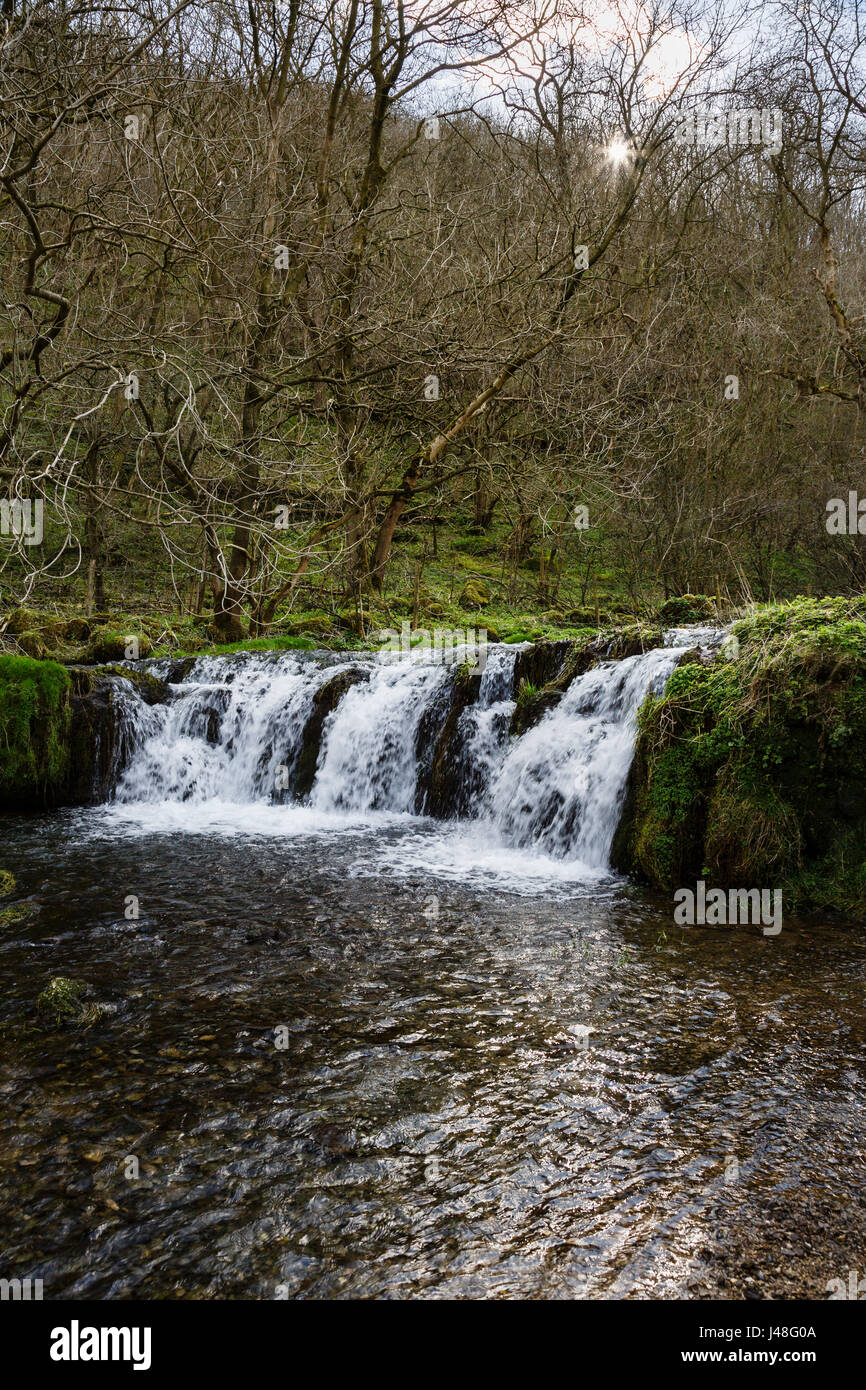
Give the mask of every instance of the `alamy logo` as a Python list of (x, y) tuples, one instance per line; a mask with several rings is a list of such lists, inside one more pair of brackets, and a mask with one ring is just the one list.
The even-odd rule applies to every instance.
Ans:
[(23, 1279), (0, 1279), (0, 1301), (41, 1301), (43, 1297), (43, 1280), (27, 1277)]
[(729, 145), (760, 145), (778, 155), (782, 147), (782, 126), (783, 114), (780, 108), (768, 109), (747, 108), (715, 113), (706, 108), (699, 108), (683, 115), (674, 132), (674, 139), (677, 144), (713, 149)]
[(403, 621), (400, 632), (390, 628), (382, 629), (377, 636), (382, 645), (377, 659), (384, 664), (413, 659), (446, 665), (466, 663), (472, 670), (485, 671), (487, 658), (487, 630), (436, 628), (432, 634), (426, 629), (412, 629), (408, 621)]
[(80, 1327), (78, 1320), (72, 1320), (69, 1327), (55, 1327), (51, 1333), (50, 1358), (59, 1362), (80, 1361), (132, 1361), (134, 1370), (149, 1370), (151, 1363), (151, 1329), (135, 1327)]
[(860, 499), (856, 491), (849, 490), (847, 502), (841, 498), (830, 499), (826, 505), (828, 515), (825, 523), (827, 532), (832, 535), (866, 535), (866, 498)]
[(849, 1270), (847, 1286), (842, 1278), (831, 1279), (826, 1286), (827, 1291), (830, 1295), (831, 1301), (846, 1300), (866, 1300), (866, 1277), (860, 1277), (857, 1270)]
[(31, 546), (40, 544), (43, 538), (43, 501), (39, 500), (14, 498), (0, 500), (0, 535), (20, 537), (25, 545)]
[(782, 893), (780, 889), (730, 889), (727, 894), (723, 889), (708, 889), (702, 880), (697, 883), (695, 891), (689, 888), (678, 888), (674, 894), (674, 922), (678, 925), (762, 925), (764, 936), (778, 935), (782, 927)]

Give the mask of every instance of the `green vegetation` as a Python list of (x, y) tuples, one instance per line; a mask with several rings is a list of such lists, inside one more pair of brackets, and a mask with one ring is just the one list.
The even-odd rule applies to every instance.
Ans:
[[(36, 606), (12, 610), (5, 619), (0, 606), (0, 646), (20, 654), (27, 645), (32, 653), (64, 663), (105, 664), (124, 660), (130, 639), (136, 638), (140, 657), (221, 654), (249, 650), (375, 649), (381, 645), (380, 633), (408, 622), (415, 634), (419, 629), (486, 630), (489, 640), (516, 644), (571, 639), (598, 632), (639, 634), (649, 623), (657, 634), (661, 625), (703, 620), (707, 609), (715, 611), (714, 600), (688, 595), (688, 611), (698, 612), (696, 619), (681, 618), (682, 608), (665, 619), (671, 600), (655, 609), (631, 601), (613, 573), (597, 589), (596, 607), (577, 606), (584, 588), (579, 543), (564, 547), (555, 601), (549, 591), (542, 596), (530, 563), (521, 564), (511, 576), (502, 576), (502, 562), (484, 554), (468, 560), (459, 548), (464, 538), (457, 527), (440, 535), (438, 559), (425, 559), (425, 535), (410, 533), (393, 568), (398, 590), (369, 598), (357, 609), (346, 609), (337, 591), (328, 605), (278, 612), (266, 633), (230, 643), (222, 642), (210, 619), (177, 609), (160, 559), (142, 564), (139, 572), (116, 576), (125, 593), (125, 607), (116, 613), (101, 612), (88, 619), (80, 617), (82, 596), (73, 582), (62, 601), (55, 598), (50, 611)], [(507, 530), (493, 526), (484, 551), (495, 551), (497, 534), (504, 545)], [(412, 570), (420, 564), (424, 582), (413, 593)], [(482, 592), (489, 595), (480, 608), (474, 604)]]
[[(618, 867), (637, 871), (662, 887), (677, 885), (701, 875), (714, 886), (780, 885), (788, 910), (833, 909), (853, 917), (866, 916), (866, 820), (862, 792), (866, 777), (866, 598), (805, 598), (756, 608), (733, 624), (734, 653), (727, 649), (709, 662), (689, 659), (676, 670), (662, 696), (649, 699), (641, 712), (631, 799), (614, 851)], [(53, 804), (68, 789), (71, 763), (86, 763), (87, 719), (74, 721), (79, 737), (69, 731), (72, 703), (96, 691), (100, 677), (118, 675), (134, 680), (149, 703), (165, 698), (164, 684), (146, 672), (109, 664), (69, 672), (58, 661), (0, 654), (0, 737), (5, 753), (0, 770), (0, 803), (25, 807)], [(609, 600), (606, 623), (571, 625), (560, 610), (536, 619), (498, 607), (493, 611), (506, 639), (534, 641), (519, 657), (512, 735), (523, 733), (557, 702), (572, 680), (599, 660), (628, 656), (661, 643), (664, 625), (706, 621), (719, 610), (715, 599), (685, 595), (661, 603), (655, 613), (617, 625), (610, 618), (618, 602)], [(283, 621), (284, 631), (227, 645), (208, 646), (198, 625), (168, 614), (101, 623), (97, 630), (151, 634), (159, 655), (252, 650), (368, 649), (380, 646), (379, 630), (405, 620), (393, 603), (363, 614), (362, 633), (350, 630), (353, 616), (310, 609)], [(27, 632), (79, 661), (93, 649), (93, 626), (67, 616), (19, 610), (7, 628), (8, 645)], [(495, 628), (491, 616), (468, 613), (448, 600), (447, 589), (429, 588), (427, 600), (444, 614), (434, 619), (416, 611), (417, 625)], [(446, 739), (436, 753), (436, 804), (450, 804)], [(299, 768), (301, 785), (310, 783), (317, 751), (311, 744)], [(455, 681), (471, 697), (471, 668), (456, 670)], [(72, 799), (87, 799), (83, 781)], [(588, 610), (569, 610), (584, 620)]]
[[(34, 905), (25, 902), (11, 904), (0, 909), (0, 931), (14, 924), (31, 916), (35, 911)], [(0, 869), (0, 898), (7, 897), (15, 891), (16, 883), (14, 876), (8, 871)]]
[(671, 887), (702, 875), (715, 886), (781, 886), (789, 909), (834, 909), (851, 916), (866, 916), (866, 619), (866, 598), (803, 599), (758, 610), (733, 626), (740, 652), (734, 660), (720, 656), (707, 664), (687, 662), (673, 674), (662, 697), (648, 699), (641, 713), (635, 772), (636, 788), (623, 860), (660, 886)]
[(68, 698), (70, 679), (66, 670), (56, 662), (35, 660), (28, 657), (0, 654), (0, 802), (13, 803), (23, 806), (33, 806), (51, 798), (53, 789), (61, 783), (67, 771), (69, 722), (70, 716)]
[(53, 1022), (57, 1028), (65, 1026), (89, 1027), (99, 1019), (102, 1012), (98, 1004), (83, 1002), (88, 987), (82, 982), (65, 977), (54, 977), (37, 998), (37, 1012), (44, 1019)]

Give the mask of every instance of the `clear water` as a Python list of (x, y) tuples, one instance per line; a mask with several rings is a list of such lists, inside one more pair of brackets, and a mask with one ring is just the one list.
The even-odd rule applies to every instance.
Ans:
[[(865, 938), (855, 927), (789, 923), (772, 939), (753, 929), (673, 928), (670, 900), (612, 877), (605, 862), (630, 757), (633, 713), (648, 685), (665, 679), (670, 651), (588, 673), (543, 723), (509, 746), (501, 726), (511, 710), (505, 667), (492, 667), (466, 729), (479, 780), (473, 818), (443, 824), (411, 814), (416, 721), (445, 673), (376, 669), (331, 720), (309, 805), (288, 804), (274, 793), (275, 768), (292, 759), (322, 666), (296, 658), (198, 666), (171, 709), (137, 710), (139, 750), (111, 806), (3, 822), (2, 858), (35, 913), (0, 932), (4, 986), (0, 1000), (0, 1220), (3, 1276), (42, 1277), (47, 1297), (722, 1297), (745, 1290), (823, 1299), (828, 1281), (862, 1265)], [(33, 1001), (57, 974), (86, 980), (108, 1012), (85, 1032), (38, 1029)], [(131, 894), (140, 902), (137, 920), (124, 916)]]

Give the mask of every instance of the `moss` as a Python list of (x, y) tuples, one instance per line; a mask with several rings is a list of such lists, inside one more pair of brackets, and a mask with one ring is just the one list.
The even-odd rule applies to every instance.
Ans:
[(167, 699), (170, 693), (168, 686), (164, 681), (147, 672), (120, 665), (113, 665), (109, 664), (95, 668), (94, 676), (104, 675), (121, 677), (131, 682), (136, 688), (144, 701), (150, 705), (162, 703)]
[(200, 651), (200, 655), (228, 655), (241, 652), (250, 651), (314, 650), (318, 644), (309, 638), (296, 635), (277, 635), (279, 636), (248, 639), (235, 643), (228, 644), (208, 645)]
[(763, 788), (756, 794), (744, 795), (733, 774), (719, 780), (709, 800), (704, 857), (714, 879), (730, 884), (776, 884), (800, 864), (802, 851), (802, 836), (794, 808), (769, 787)]
[(0, 930), (3, 930), (35, 915), (36, 911), (35, 905), (30, 903), (20, 903), (7, 906), (0, 911)]
[(459, 602), (463, 608), (473, 611), (482, 609), (489, 601), (490, 595), (487, 586), (480, 580), (473, 578), (466, 582), (459, 596)]
[(637, 621), (620, 627), (604, 629), (601, 634), (601, 650), (605, 659), (620, 659), (641, 654), (649, 650), (662, 646), (664, 642), (664, 633), (662, 627)]
[(25, 655), (37, 660), (44, 660), (48, 658), (52, 651), (46, 643), (41, 633), (37, 631), (25, 631), (17, 635), (16, 640), (18, 646)]
[(634, 776), (636, 787), (626, 860), (655, 883), (668, 888), (702, 873), (715, 886), (781, 886), (788, 901), (863, 915), (863, 885), (866, 874), (866, 819), (862, 791), (866, 776), (866, 600), (804, 599), (755, 611), (733, 627), (740, 651), (737, 659), (684, 663), (673, 673), (662, 696), (648, 699), (640, 714)]
[(38, 630), (41, 622), (41, 617), (37, 612), (23, 607), (19, 607), (12, 610), (6, 620), (5, 627), (6, 633), (16, 637), (20, 634), (29, 631)]
[(335, 623), (331, 616), (323, 612), (312, 612), (297, 617), (287, 624), (292, 634), (299, 635), (307, 634), (319, 636), (332, 632)]
[(56, 663), (0, 654), (0, 805), (25, 808), (51, 801), (66, 775), (68, 763), (68, 736), (70, 717), (68, 698), (70, 680), (67, 671)]
[(88, 1027), (99, 1019), (102, 1011), (98, 1005), (85, 1003), (84, 998), (88, 987), (80, 981), (64, 977), (54, 977), (37, 998), (37, 1011), (42, 1018), (52, 1020), (58, 1028), (67, 1025)]
[(716, 601), (704, 595), (685, 594), (680, 596), (667, 599), (659, 606), (658, 617), (664, 624), (678, 626), (713, 621), (717, 613)]
[(117, 770), (117, 753), (123, 749), (122, 724), (118, 717), (116, 677), (120, 675), (134, 683), (147, 703), (157, 703), (169, 697), (168, 686), (149, 674), (127, 668), (63, 667), (51, 661), (46, 662), (0, 654), (0, 807), (23, 812), (63, 804), (89, 804), (106, 798)]
[(829, 912), (837, 912), (848, 918), (866, 920), (866, 821), (841, 832), (825, 855), (802, 866), (790, 876), (786, 886), (788, 904), (792, 910)]
[(477, 665), (471, 664), (469, 660), (465, 660), (456, 667), (454, 673), (454, 678), (455, 684), (459, 687), (464, 687), (468, 688), (471, 682), (480, 674)]
[(0, 897), (4, 897), (9, 895), (15, 890), (16, 882), (14, 876), (8, 870), (0, 870)]
[(150, 639), (144, 632), (135, 633), (131, 632), (121, 633), (106, 626), (94, 630), (87, 648), (87, 659), (93, 662), (107, 662), (128, 659), (132, 656), (132, 651), (136, 651), (136, 659), (143, 659), (151, 654), (152, 646)]

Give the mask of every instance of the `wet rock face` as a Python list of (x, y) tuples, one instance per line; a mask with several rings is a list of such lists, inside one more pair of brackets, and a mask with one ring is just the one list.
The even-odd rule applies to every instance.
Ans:
[[(437, 814), (431, 808), (435, 799), (431, 792), (437, 759), (441, 755), (439, 745), (455, 700), (459, 701), (460, 710), (466, 707), (463, 686), (458, 693), (456, 682), (449, 682), (439, 693), (438, 697), (424, 710), (417, 728), (415, 746), (417, 773), (415, 814)], [(449, 736), (449, 742), (453, 742), (453, 726)]]
[(306, 723), (301, 740), (301, 747), (295, 770), (293, 791), (296, 798), (305, 798), (310, 794), (315, 778), (325, 719), (337, 706), (347, 691), (357, 684), (369, 679), (369, 672), (360, 669), (343, 672), (333, 678), (320, 688), (313, 700), (312, 712)]
[(165, 666), (165, 682), (172, 684), (178, 684), (183, 682), (189, 674), (196, 660), (193, 655), (169, 660)]
[(569, 640), (539, 642), (518, 652), (515, 659), (513, 693), (516, 698), (522, 683), (527, 683), (539, 690), (558, 676), (570, 651), (574, 648), (574, 642)]
[(525, 686), (518, 693), (518, 701), (513, 712), (509, 727), (509, 734), (513, 737), (518, 737), (539, 722), (544, 715), (560, 701), (564, 692), (561, 690), (545, 689), (528, 696), (525, 695)]
[(450, 688), (450, 702), (429, 760), (429, 769), (424, 777), (419, 776), (417, 804), (419, 811), (440, 819), (447, 819), (466, 813), (469, 788), (466, 784), (466, 760), (463, 754), (464, 731), (461, 717), (466, 709), (477, 701), (480, 691), (481, 673), (458, 671)]
[(68, 768), (64, 784), (57, 789), (57, 804), (84, 805), (98, 804), (108, 800), (133, 751), (132, 730), (128, 711), (119, 693), (119, 679), (131, 681), (143, 701), (149, 705), (165, 702), (172, 695), (169, 686), (154, 676), (122, 667), (108, 668), (71, 668), (71, 682)]
[(557, 704), (573, 681), (584, 674), (598, 662), (624, 659), (663, 645), (662, 629), (637, 624), (611, 632), (601, 632), (588, 640), (562, 640), (554, 642), (541, 642), (517, 654), (514, 671), (514, 696), (517, 701), (509, 731), (512, 737), (521, 735), (540, 721), (543, 716)]
[(597, 658), (597, 643), (592, 643), (582, 646), (570, 639), (553, 642), (542, 642), (517, 654), (514, 673), (514, 696), (517, 702), (512, 715), (509, 732), (512, 737), (518, 737), (539, 722), (542, 717), (557, 704), (573, 679), (585, 672)]
[(106, 665), (95, 669), (94, 676), (115, 676), (130, 681), (136, 689), (142, 700), (148, 705), (165, 703), (172, 695), (167, 682), (145, 671), (122, 665)]

